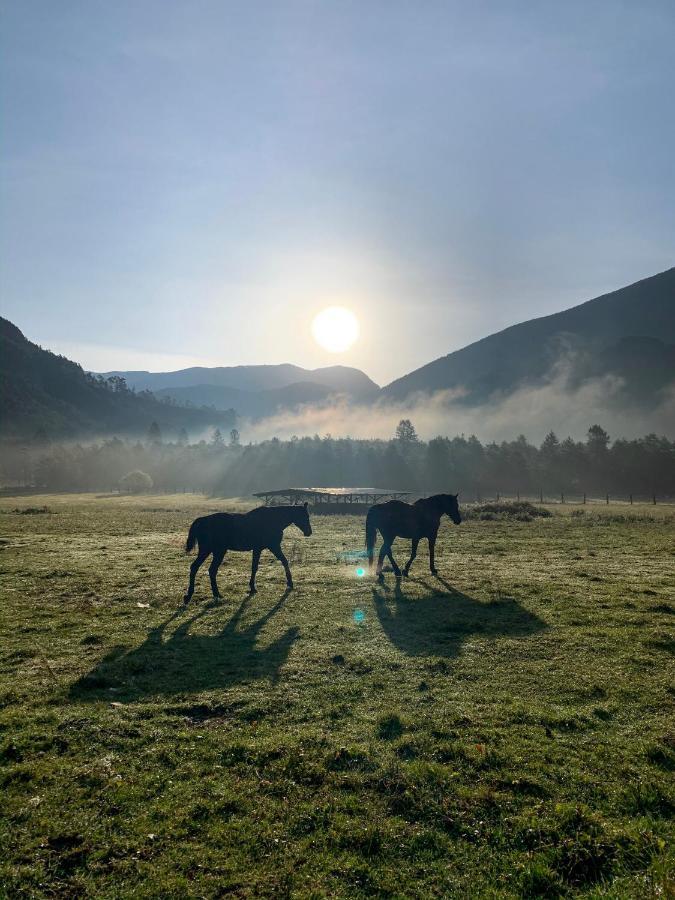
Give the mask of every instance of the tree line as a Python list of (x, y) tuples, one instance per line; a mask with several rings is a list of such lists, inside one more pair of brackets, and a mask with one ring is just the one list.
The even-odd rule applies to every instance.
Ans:
[[(436, 437), (426, 442), (419, 439), (410, 420), (401, 420), (391, 440), (359, 440), (326, 436), (277, 438), (243, 446), (236, 428), (225, 436), (217, 428), (210, 439), (190, 444), (184, 432), (174, 441), (165, 441), (158, 426), (153, 422), (144, 441), (130, 441), (117, 438), (86, 444), (35, 442), (30, 446), (6, 445), (0, 457), (0, 477), (5, 485), (26, 485), (50, 491), (99, 491), (145, 489), (161, 492), (196, 491), (221, 496), (245, 496), (257, 491), (294, 486), (348, 486), (406, 490), (420, 493), (459, 492), (466, 498), (544, 494), (549, 497), (558, 495), (621, 496), (675, 496), (675, 443), (651, 433), (635, 440), (613, 440), (599, 424), (590, 427), (585, 441), (561, 440), (551, 431), (538, 447), (521, 435), (513, 441), (482, 443), (474, 436)], [(148, 477), (128, 479), (135, 472)]]

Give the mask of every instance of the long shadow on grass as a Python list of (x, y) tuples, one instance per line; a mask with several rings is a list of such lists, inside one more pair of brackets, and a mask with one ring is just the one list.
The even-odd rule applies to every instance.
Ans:
[(493, 601), (483, 602), (458, 591), (446, 580), (436, 576), (432, 583), (419, 578), (413, 583), (423, 585), (428, 593), (420, 597), (406, 592), (405, 584), (397, 583), (394, 590), (385, 587), (373, 588), (373, 599), (379, 620), (384, 631), (393, 644), (406, 654), (414, 656), (435, 656), (452, 657), (457, 656), (464, 641), (471, 637), (524, 637), (548, 627), (540, 618), (526, 610), (514, 598), (502, 597)]
[(149, 633), (143, 644), (133, 650), (115, 649), (99, 662), (94, 669), (75, 683), (70, 690), (71, 698), (80, 700), (115, 699), (136, 699), (146, 695), (196, 692), (264, 678), (275, 679), (299, 633), (298, 628), (289, 628), (274, 642), (263, 648), (257, 647), (257, 640), (262, 628), (282, 607), (290, 592), (286, 591), (266, 614), (250, 624), (240, 628), (240, 621), (251, 600), (250, 596), (244, 599), (222, 630), (213, 634), (195, 633), (191, 628), (213, 608), (222, 609), (219, 604), (209, 603), (169, 633), (169, 626), (185, 612), (180, 609)]

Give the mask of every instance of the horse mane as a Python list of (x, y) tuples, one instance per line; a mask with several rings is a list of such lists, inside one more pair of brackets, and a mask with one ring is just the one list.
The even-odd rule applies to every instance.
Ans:
[(436, 494), (428, 497), (417, 500), (414, 505), (425, 505), (434, 507), (438, 507), (442, 505), (446, 502), (446, 498), (451, 495), (445, 494)]

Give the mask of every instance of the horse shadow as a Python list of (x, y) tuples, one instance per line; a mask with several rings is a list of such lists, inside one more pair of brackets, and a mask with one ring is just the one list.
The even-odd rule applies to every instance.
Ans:
[(251, 600), (250, 594), (242, 601), (222, 630), (212, 634), (196, 633), (192, 627), (215, 608), (222, 608), (217, 602), (208, 603), (170, 632), (168, 627), (186, 611), (180, 607), (165, 621), (150, 631), (145, 641), (135, 649), (115, 648), (89, 672), (72, 685), (69, 694), (71, 699), (90, 701), (105, 699), (131, 700), (153, 695), (203, 691), (261, 679), (276, 680), (299, 633), (299, 628), (292, 627), (263, 649), (256, 644), (262, 629), (282, 607), (290, 592), (288, 588), (271, 609), (252, 623), (241, 628), (241, 620)]
[(407, 594), (398, 579), (394, 590), (382, 586), (372, 589), (374, 605), (381, 627), (391, 642), (400, 650), (410, 656), (456, 657), (460, 653), (463, 643), (470, 638), (526, 637), (546, 628), (546, 622), (527, 610), (515, 598), (503, 597), (493, 601), (480, 601), (457, 590), (440, 576), (436, 576), (433, 585), (423, 579), (415, 579), (414, 584), (423, 585), (427, 592), (423, 597)]

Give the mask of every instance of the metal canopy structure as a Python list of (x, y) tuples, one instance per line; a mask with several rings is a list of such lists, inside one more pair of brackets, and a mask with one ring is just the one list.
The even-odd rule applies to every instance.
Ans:
[(266, 506), (275, 502), (287, 503), (291, 505), (303, 502), (307, 502), (316, 507), (340, 505), (341, 506), (373, 504), (387, 500), (398, 499), (408, 496), (410, 492), (394, 489), (371, 488), (319, 487), (307, 487), (305, 488), (288, 488), (258, 492), (253, 494), (256, 498), (264, 499)]

